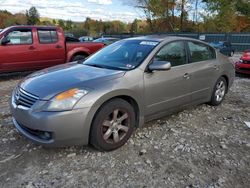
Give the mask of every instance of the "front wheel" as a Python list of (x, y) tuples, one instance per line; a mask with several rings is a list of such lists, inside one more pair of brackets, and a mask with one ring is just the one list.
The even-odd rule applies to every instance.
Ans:
[(217, 81), (214, 87), (213, 93), (211, 98), (210, 105), (215, 106), (217, 106), (221, 104), (225, 97), (227, 90), (227, 82), (225, 78), (224, 77), (220, 77)]
[(103, 151), (110, 151), (118, 148), (125, 144), (132, 134), (136, 123), (135, 112), (133, 108), (129, 103), (124, 100), (120, 99), (115, 99), (108, 102), (101, 107), (98, 111), (93, 120), (90, 135), (90, 143), (96, 148)]

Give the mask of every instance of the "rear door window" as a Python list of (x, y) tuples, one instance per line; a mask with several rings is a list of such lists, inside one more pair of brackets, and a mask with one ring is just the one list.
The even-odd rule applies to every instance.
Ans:
[(216, 59), (215, 50), (209, 46), (202, 43), (196, 42), (188, 42), (189, 52), (190, 50), (191, 63), (199, 62), (209, 60)]
[(39, 30), (38, 28), (38, 32), (39, 42), (43, 44), (54, 43), (56, 43), (58, 40), (58, 36), (56, 30)]

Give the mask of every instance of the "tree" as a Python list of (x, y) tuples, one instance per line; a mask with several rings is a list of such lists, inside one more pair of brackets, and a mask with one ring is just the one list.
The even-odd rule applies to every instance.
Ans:
[[(154, 32), (156, 28), (155, 29), (156, 20), (159, 19), (160, 19), (167, 23), (168, 27), (167, 30), (174, 30), (172, 22), (173, 21), (174, 10), (175, 4), (175, 0), (137, 0), (137, 2), (136, 7), (140, 8), (143, 10), (146, 17), (148, 23), (152, 32)], [(170, 16), (172, 15), (172, 20), (171, 22)], [(172, 14), (171, 13), (172, 10)]]
[(71, 30), (73, 27), (73, 22), (71, 20), (67, 20), (65, 26), (66, 31), (67, 30)]
[(130, 32), (133, 33), (137, 33), (138, 31), (138, 21), (136, 18), (131, 25)]
[(26, 11), (27, 23), (29, 25), (34, 25), (39, 23), (39, 19), (40, 17), (39, 13), (36, 8), (37, 7), (31, 7), (30, 9)]
[(235, 3), (236, 9), (237, 11), (244, 16), (246, 16), (248, 20), (249, 18), (250, 20), (250, 1), (248, 0), (237, 0), (236, 5)]
[(237, 18), (237, 14), (235, 5), (235, 1), (227, 0), (203, 0), (206, 4), (209, 14), (206, 15), (206, 19), (213, 19), (216, 24), (216, 31), (219, 32), (231, 32), (235, 30), (236, 28)]
[(58, 24), (61, 28), (65, 29), (65, 24), (63, 20), (61, 19), (58, 20)]

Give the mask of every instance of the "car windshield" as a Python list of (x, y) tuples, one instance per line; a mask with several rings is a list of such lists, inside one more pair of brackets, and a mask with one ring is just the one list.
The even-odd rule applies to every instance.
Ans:
[(134, 40), (122, 40), (124, 41), (119, 41), (111, 45), (106, 47), (89, 58), (83, 63), (86, 65), (93, 66), (110, 69), (130, 70), (135, 68), (140, 65), (149, 54), (159, 43), (159, 42), (152, 41)]

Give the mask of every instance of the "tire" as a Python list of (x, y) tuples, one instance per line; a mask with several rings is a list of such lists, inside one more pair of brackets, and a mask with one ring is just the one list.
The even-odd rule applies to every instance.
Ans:
[(212, 100), (208, 103), (213, 106), (217, 106), (221, 104), (224, 99), (228, 88), (226, 79), (224, 77), (220, 77), (217, 81), (214, 87), (211, 99)]
[(103, 151), (109, 151), (114, 150), (124, 145), (133, 133), (135, 127), (136, 121), (135, 112), (133, 107), (129, 103), (124, 100), (120, 99), (114, 99), (109, 101), (102, 106), (97, 112), (92, 122), (90, 134), (90, 143), (97, 149)]
[(84, 55), (75, 55), (77, 56), (73, 56), (72, 61), (71, 59), (72, 62), (75, 61), (83, 60), (87, 57)]

